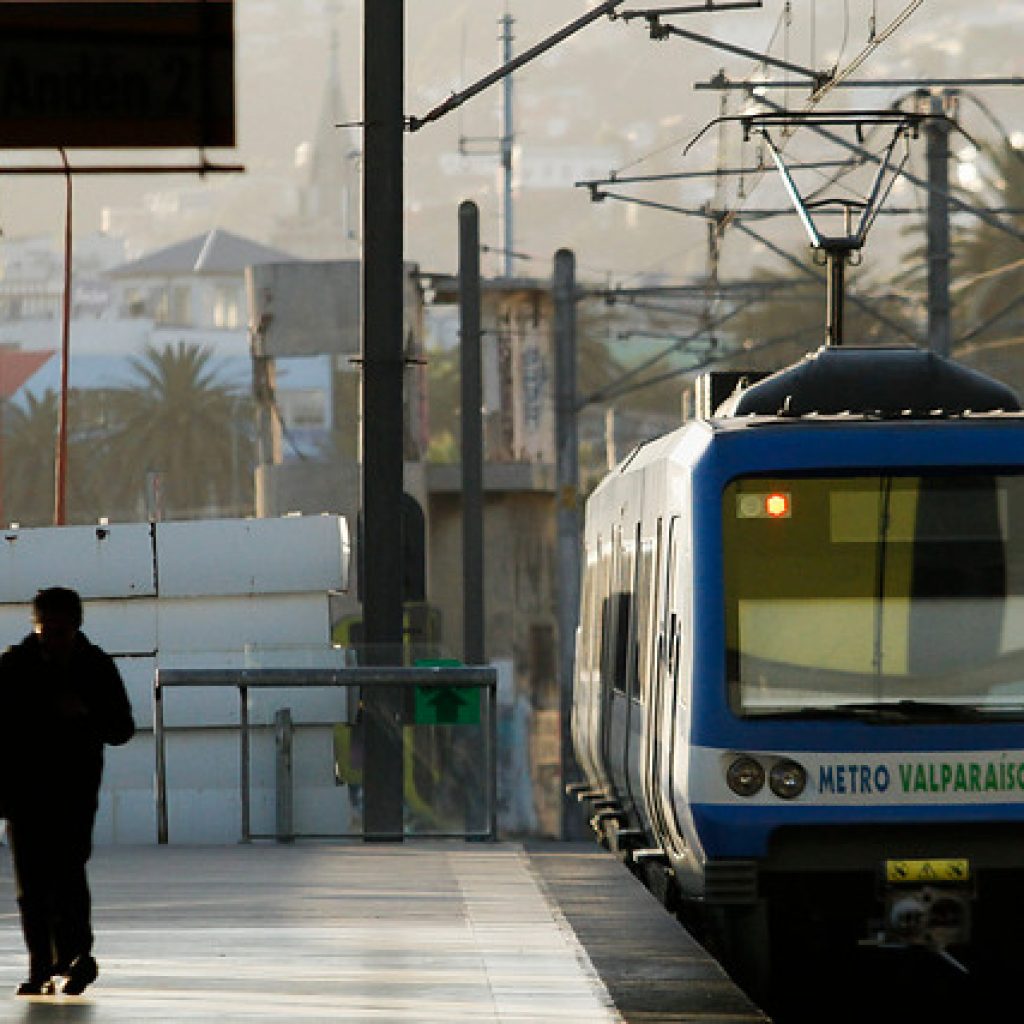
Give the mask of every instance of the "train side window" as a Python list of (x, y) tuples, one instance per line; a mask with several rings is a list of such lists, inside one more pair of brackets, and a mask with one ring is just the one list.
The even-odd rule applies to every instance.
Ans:
[(625, 592), (620, 592), (613, 596), (617, 604), (614, 630), (614, 642), (613, 647), (614, 661), (612, 667), (612, 681), (614, 689), (621, 693), (626, 693), (627, 665), (630, 632), (629, 628), (632, 605), (632, 595)]
[(652, 545), (649, 541), (640, 545), (641, 552), (638, 563), (638, 578), (635, 602), (636, 606), (636, 626), (634, 634), (633, 671), (630, 682), (630, 696), (636, 699), (642, 699), (643, 689), (642, 680), (649, 675), (650, 644), (644, 640), (649, 634), (652, 621), (652, 612), (653, 552)]
[(669, 621), (667, 639), (667, 669), (670, 674), (674, 671), (675, 664), (675, 660), (678, 654), (678, 649), (677, 614), (672, 611)]
[(607, 647), (609, 640), (609, 629), (612, 624), (609, 620), (610, 559), (607, 552), (602, 553), (600, 538), (598, 538), (597, 549), (599, 557), (594, 567), (594, 576), (591, 619), (593, 623), (593, 634), (591, 638), (590, 659), (590, 669), (597, 679), (605, 679), (607, 662)]
[(583, 610), (581, 616), (581, 639), (579, 655), (580, 663), (580, 672), (591, 674), (595, 667), (594, 649), (600, 635), (595, 608), (596, 601), (597, 565), (591, 562), (586, 569), (583, 592)]
[(612, 677), (612, 656), (614, 623), (613, 618), (613, 598), (605, 597), (602, 602), (601, 607), (600, 663), (599, 667), (602, 680), (606, 680)]
[(632, 601), (629, 593), (619, 591), (606, 598), (602, 605), (602, 631), (603, 639), (601, 665), (601, 674), (603, 679), (610, 681), (615, 691), (625, 693), (629, 634), (629, 619)]

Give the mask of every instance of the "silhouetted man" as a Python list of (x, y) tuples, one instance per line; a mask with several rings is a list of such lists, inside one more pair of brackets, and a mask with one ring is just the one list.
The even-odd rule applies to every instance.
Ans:
[(113, 660), (81, 633), (82, 603), (75, 590), (57, 587), (39, 591), (33, 602), (34, 632), (0, 656), (0, 754), (3, 770), (0, 787), (13, 859), (20, 916), (29, 958), (29, 976), (18, 989), (18, 995), (48, 995), (56, 992), (56, 979), (64, 977), (63, 993), (76, 996), (97, 978), (98, 968), (92, 955), (91, 900), (86, 873), (103, 764), (103, 744), (124, 745), (134, 734), (134, 724), (123, 681)]

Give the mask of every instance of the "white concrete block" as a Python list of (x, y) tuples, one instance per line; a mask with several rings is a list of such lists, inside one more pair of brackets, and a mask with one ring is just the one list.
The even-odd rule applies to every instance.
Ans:
[[(156, 651), (157, 635), (157, 601), (151, 597), (127, 600), (102, 599), (84, 602), (84, 614), (83, 631), (90, 640), (115, 657), (126, 654), (135, 655), (151, 655)], [(33, 630), (31, 603), (14, 604), (0, 604), (0, 650), (19, 642)]]
[(150, 523), (85, 526), (5, 529), (0, 532), (0, 603), (29, 603), (39, 589), (57, 585), (70, 587), (78, 591), (83, 598), (127, 598), (155, 595), (154, 554)]
[(151, 787), (142, 789), (131, 789), (107, 790), (102, 792), (94, 830), (94, 845), (146, 845), (155, 843), (158, 839), (154, 793)]
[(260, 519), (195, 521), (159, 523), (156, 528), (157, 570), (161, 597), (185, 597), (211, 595), (277, 594), (346, 589), (348, 577), (349, 541), (346, 520), (338, 515), (322, 515)]
[[(169, 838), (172, 843), (235, 843), (241, 839), (241, 797), (237, 729), (177, 730), (168, 734), (167, 757)], [(108, 748), (94, 838), (97, 844), (153, 843), (157, 838), (154, 736), (145, 730), (124, 747)], [(352, 815), (350, 790), (334, 784), (332, 728), (328, 726), (297, 727), (293, 739), (293, 789), (294, 825), (297, 835), (352, 835), (358, 822)], [(250, 830), (256, 835), (270, 836), (276, 833), (276, 750), (272, 728), (256, 728), (251, 735)]]
[(116, 657), (115, 662), (124, 682), (137, 730), (151, 729), (153, 722), (153, 687), (156, 663), (154, 657)]
[(162, 664), (185, 653), (196, 665), (205, 655), (223, 652), (248, 653), (250, 667), (261, 656), (260, 649), (279, 648), (291, 651), (297, 659), (303, 657), (302, 648), (311, 646), (323, 650), (330, 646), (330, 607), (327, 592), (299, 594), (279, 594), (272, 597), (243, 596), (161, 600), (158, 623), (158, 643)]
[(127, 744), (117, 747), (104, 747), (104, 769), (101, 793), (117, 790), (145, 789), (153, 794), (153, 782), (155, 775), (155, 749), (152, 733), (143, 729)]

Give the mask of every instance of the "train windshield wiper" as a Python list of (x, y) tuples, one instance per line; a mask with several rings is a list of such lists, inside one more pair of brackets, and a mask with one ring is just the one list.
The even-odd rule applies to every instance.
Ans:
[(1024, 717), (1024, 708), (1003, 706), (982, 708), (975, 705), (957, 704), (947, 702), (904, 699), (896, 701), (855, 702), (822, 706), (809, 706), (765, 709), (755, 713), (755, 717), (810, 718), (830, 719), (855, 717), (885, 722), (942, 721), (972, 721), (1011, 716)]

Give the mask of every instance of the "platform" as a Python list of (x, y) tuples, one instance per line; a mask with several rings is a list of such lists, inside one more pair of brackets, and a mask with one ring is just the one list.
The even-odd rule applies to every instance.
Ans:
[(311, 1022), (535, 1022), (539, 1024), (693, 1022), (749, 1024), (762, 1019), (705, 952), (669, 917), (615, 859), (592, 846), (438, 843), (390, 845), (248, 845), (213, 847), (99, 847), (90, 866), (100, 979), (82, 998), (26, 999), (12, 996), (26, 969), (6, 849), (0, 852), (0, 1022), (87, 1021), (91, 1024)]

